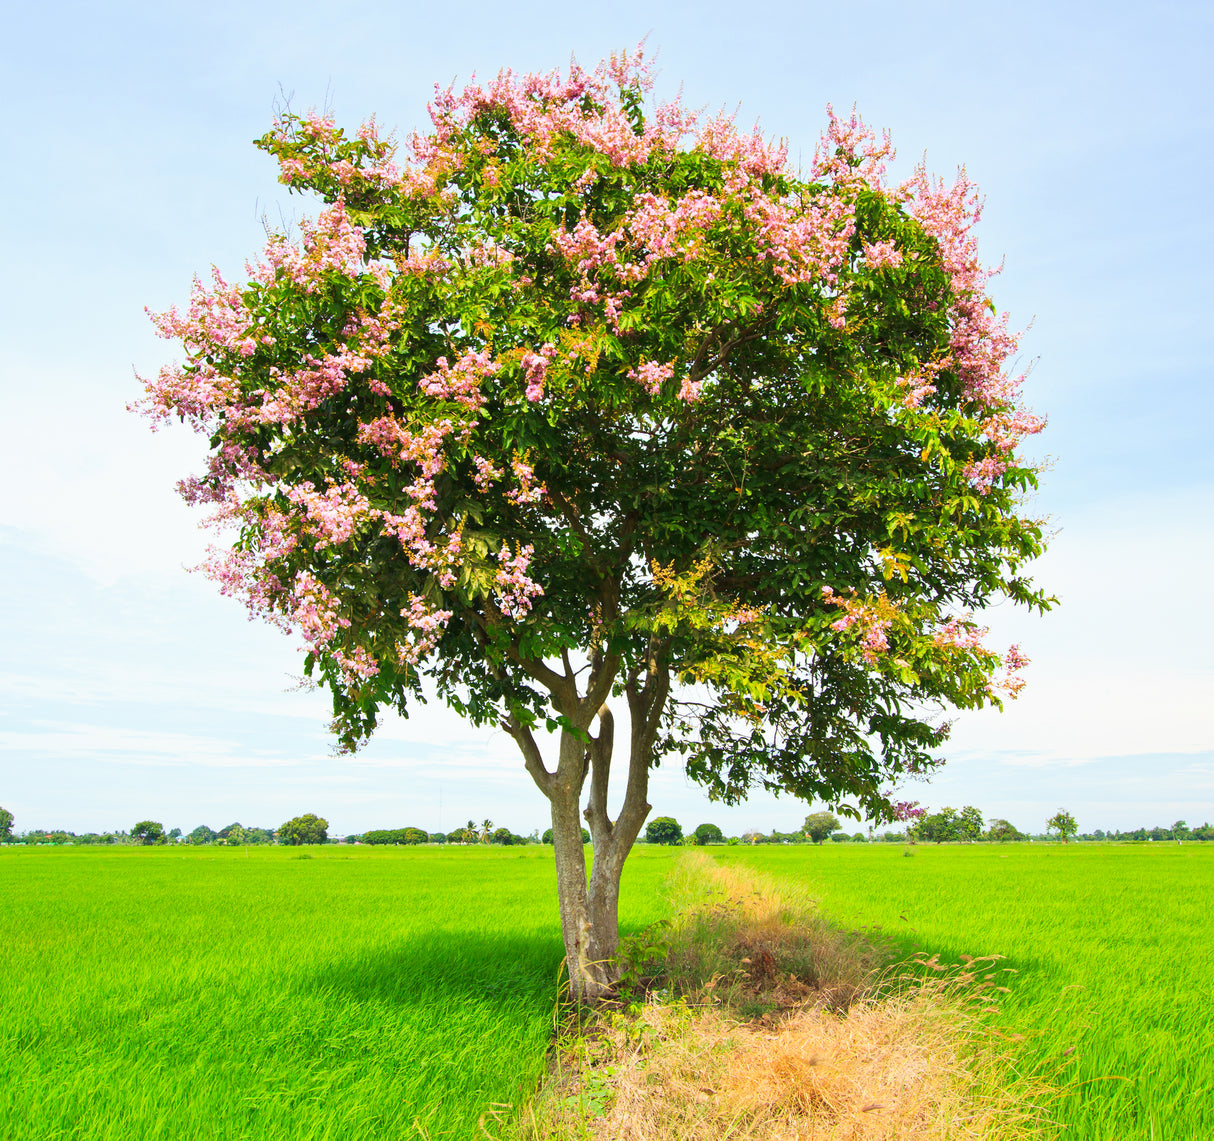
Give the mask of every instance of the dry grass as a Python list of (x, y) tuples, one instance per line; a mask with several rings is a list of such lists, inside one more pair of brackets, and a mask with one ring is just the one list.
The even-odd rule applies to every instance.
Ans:
[(710, 994), (716, 1004), (738, 1017), (751, 1017), (773, 1011), (798, 1009), (808, 1004), (843, 1011), (871, 985), (878, 972), (891, 961), (892, 950), (871, 932), (846, 932), (822, 920), (815, 900), (795, 885), (784, 884), (734, 868), (720, 867), (701, 853), (689, 852), (681, 859), (670, 887), (677, 914), (669, 932), (669, 947), (658, 979), (673, 993), (698, 1003)]
[(815, 916), (811, 901), (697, 856), (683, 863), (674, 889), (686, 907), (670, 930), (667, 970), (648, 979), (658, 988), (626, 1011), (610, 1014), (566, 1037), (549, 1083), (524, 1117), (522, 1135), (537, 1141), (577, 1138), (617, 1141), (785, 1141), (978, 1138), (1001, 1141), (1041, 1134), (1040, 1096), (1015, 1074), (1006, 1043), (992, 1026), (999, 973), (988, 959), (945, 968), (935, 961), (920, 961), (893, 972), (879, 970), (886, 952), (855, 934), (832, 929)]

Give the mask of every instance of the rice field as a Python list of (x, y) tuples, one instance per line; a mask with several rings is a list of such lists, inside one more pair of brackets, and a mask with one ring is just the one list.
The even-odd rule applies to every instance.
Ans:
[(1214, 844), (1120, 844), (916, 845), (905, 858), (902, 846), (889, 844), (710, 849), (722, 863), (740, 862), (772, 875), (792, 877), (810, 887), (829, 917), (849, 926), (879, 927), (903, 945), (956, 960), (961, 955), (1002, 954), (1017, 972), (1003, 1006), (1003, 1025), (1025, 1035), (1024, 1064), (1056, 1075), (1065, 1090), (1052, 1109), (1067, 1141), (1197, 1141), (1214, 1135)]
[[(551, 848), (325, 848), (9, 848), (0, 850), (0, 1136), (9, 1141), (152, 1139), (258, 1141), (482, 1137), (476, 1121), (495, 1105), (518, 1104), (535, 1090), (549, 1043), (560, 953)], [(1024, 1035), (1024, 1066), (1058, 1075), (1065, 1090), (1052, 1110), (1068, 1141), (1179, 1140), (1214, 1137), (1214, 945), (1210, 939), (1214, 845), (916, 846), (908, 859), (899, 845), (713, 848), (713, 858), (809, 885), (828, 916), (849, 927), (879, 928), (903, 946), (949, 957), (999, 953), (1017, 970), (1002, 1025)], [(628, 862), (621, 925), (633, 930), (667, 913), (665, 881), (679, 850), (639, 848)]]
[[(264, 1140), (478, 1138), (478, 1117), (496, 1103), (517, 1103), (535, 1089), (549, 1043), (561, 951), (551, 848), (323, 848), (8, 848), (0, 850), (0, 1135), (5, 1141)], [(621, 905), (622, 925), (636, 928), (662, 914), (661, 885), (676, 853), (650, 850), (630, 861)]]

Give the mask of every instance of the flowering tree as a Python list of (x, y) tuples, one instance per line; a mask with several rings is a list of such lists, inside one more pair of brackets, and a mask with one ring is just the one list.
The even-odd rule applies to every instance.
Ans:
[[(181, 418), (210, 439), (209, 465), (180, 489), (235, 535), (205, 566), (224, 591), (305, 640), (305, 670), (332, 692), (338, 741), (351, 749), (371, 734), (382, 709), (406, 710), (428, 684), (464, 717), (509, 732), (551, 809), (564, 938), (575, 992), (589, 998), (611, 989), (620, 870), (648, 814), (647, 777), (660, 758), (677, 754), (713, 797), (735, 803), (757, 786), (888, 818), (898, 778), (928, 770), (946, 731), (939, 709), (982, 707), (1017, 691), (1021, 655), (986, 649), (973, 613), (999, 598), (1045, 608), (1022, 568), (1043, 549), (1041, 528), (1019, 506), (1036, 477), (1015, 446), (1042, 424), (1019, 405), (1019, 380), (1004, 368), (1016, 341), (989, 300), (972, 233), (979, 202), (964, 175), (948, 186), (919, 171), (904, 185), (885, 184), (890, 142), (833, 113), (809, 171), (793, 170), (781, 145), (651, 98), (649, 73), (638, 52), (585, 71), (514, 77), (437, 95), (430, 132), (399, 148), (370, 121), (351, 136), (323, 116), (284, 114), (258, 145), (279, 160), (282, 182), (326, 203), (294, 240), (274, 235), (242, 284), (195, 281), (188, 310), (155, 317), (162, 335), (181, 341), (185, 361), (148, 381), (144, 409), (155, 419)], [(628, 707), (624, 803), (613, 819), (607, 809), (616, 699)], [(579, 815), (589, 823), (596, 858), (587, 881)]]

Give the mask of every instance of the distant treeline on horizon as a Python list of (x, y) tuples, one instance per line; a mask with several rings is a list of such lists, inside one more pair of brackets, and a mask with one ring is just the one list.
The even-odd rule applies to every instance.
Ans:
[[(65, 829), (33, 829), (21, 832), (0, 831), (0, 843), (11, 845), (153, 845), (178, 844), (230, 846), (309, 843), (385, 845), (482, 844), (509, 846), (552, 843), (552, 829), (523, 836), (490, 821), (474, 822), (448, 832), (430, 832), (418, 826), (374, 830), (343, 836), (329, 836), (327, 821), (308, 813), (274, 829), (233, 824), (216, 831), (202, 824), (186, 834), (179, 827), (166, 831), (158, 822), (142, 821), (129, 831), (75, 833)], [(966, 832), (952, 827), (946, 811), (925, 817), (901, 831), (857, 831), (850, 834), (837, 825), (828, 840), (835, 843), (897, 843), (1058, 842), (1059, 836), (1050, 833), (1026, 834), (999, 818)], [(814, 842), (806, 831), (760, 833), (753, 830), (727, 838), (716, 825), (704, 824), (685, 836), (673, 818), (661, 817), (652, 822), (667, 821), (675, 826), (638, 837), (638, 843), (675, 844), (805, 844)], [(1214, 841), (1214, 827), (1208, 822), (1192, 829), (1182, 820), (1172, 826), (1077, 833), (1071, 839), (1087, 842)], [(591, 835), (583, 828), (582, 839), (588, 843)]]

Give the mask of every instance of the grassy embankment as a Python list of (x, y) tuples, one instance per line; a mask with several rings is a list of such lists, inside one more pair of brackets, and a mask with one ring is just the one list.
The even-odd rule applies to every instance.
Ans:
[(1214, 844), (916, 846), (908, 859), (899, 845), (845, 845), (710, 849), (719, 861), (797, 880), (818, 897), (826, 914), (847, 926), (878, 926), (904, 944), (945, 956), (1002, 954), (1018, 972), (1003, 1006), (1003, 1021), (1027, 1036), (1025, 1061), (1059, 1073), (1066, 1090), (1053, 1109), (1068, 1141), (1193, 1141), (1214, 1136), (1214, 1027), (1212, 911), (1214, 904)]
[[(0, 908), (5, 936), (0, 948), (0, 1134), (6, 1141), (259, 1140), (476, 1137), (478, 1116), (492, 1103), (517, 1103), (534, 1089), (550, 1041), (560, 948), (551, 849), (175, 848), (144, 849), (7, 848), (0, 852)], [(629, 861), (621, 921), (632, 929), (657, 918), (664, 904), (660, 888), (676, 853), (650, 850)]]

